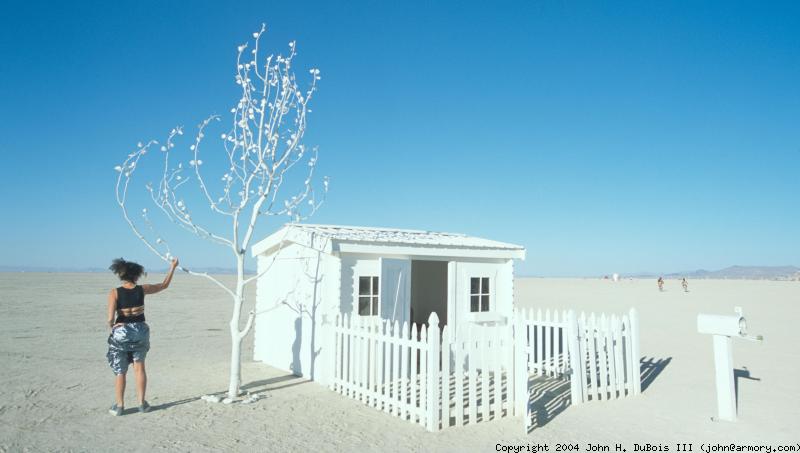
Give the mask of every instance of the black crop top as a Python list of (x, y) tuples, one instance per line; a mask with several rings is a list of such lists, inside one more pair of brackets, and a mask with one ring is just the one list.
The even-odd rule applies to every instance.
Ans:
[(119, 311), (124, 308), (130, 308), (139, 307), (144, 305), (144, 291), (142, 285), (138, 285), (130, 289), (122, 287), (117, 287), (117, 314), (116, 323), (123, 323), (144, 322), (145, 318), (144, 313), (138, 315), (126, 316)]

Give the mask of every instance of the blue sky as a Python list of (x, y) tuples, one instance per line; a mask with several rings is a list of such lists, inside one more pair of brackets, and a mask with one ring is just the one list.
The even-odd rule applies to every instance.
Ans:
[[(320, 146), (319, 172), (332, 178), (328, 201), (313, 219), (315, 223), (401, 227), (466, 233), (526, 245), (529, 258), (517, 267), (520, 274), (554, 276), (715, 269), (734, 264), (800, 265), (800, 12), (799, 2), (595, 2), (347, 2), (339, 5), (307, 2), (113, 2), (47, 3), (7, 1), (0, 22), (0, 188), (5, 204), (0, 230), (0, 265), (82, 267), (104, 267), (117, 255), (161, 267), (129, 231), (113, 199), (114, 168), (139, 140), (160, 139), (176, 124), (190, 129), (209, 114), (227, 112), (238, 98), (233, 78), (236, 47), (267, 22), (266, 46), (279, 53), (294, 39), (300, 52), (294, 63), (298, 76), (315, 66), (322, 71), (321, 87), (313, 104), (306, 144)], [(188, 265), (229, 267), (234, 263), (228, 251), (166, 229), (175, 251)], [(260, 237), (278, 227), (273, 223), (261, 225)], [(211, 217), (206, 223), (224, 228)]]

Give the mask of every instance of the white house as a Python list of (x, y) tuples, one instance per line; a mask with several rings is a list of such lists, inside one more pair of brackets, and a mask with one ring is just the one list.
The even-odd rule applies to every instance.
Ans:
[(525, 249), (521, 246), (458, 234), (396, 229), (304, 224), (289, 224), (252, 247), (260, 276), (257, 282), (254, 359), (327, 385), (332, 378), (332, 326), (336, 316), (345, 314), (419, 324), (425, 323), (432, 312), (436, 312), (442, 325), (447, 324), (450, 335), (457, 336), (468, 324), (507, 323), (513, 312), (513, 260), (525, 258)]

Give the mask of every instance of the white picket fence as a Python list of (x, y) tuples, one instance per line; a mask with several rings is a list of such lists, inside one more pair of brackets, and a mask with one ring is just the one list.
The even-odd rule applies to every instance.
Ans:
[(579, 383), (580, 399), (576, 397), (573, 403), (591, 401), (615, 399), (630, 395), (635, 395), (641, 392), (639, 340), (639, 324), (638, 315), (635, 309), (631, 309), (629, 313), (620, 317), (616, 315), (594, 314), (587, 315), (583, 312), (576, 320), (570, 321), (577, 326), (581, 361), (583, 366), (575, 365), (576, 373), (574, 381)]
[(442, 405), (439, 423), (440, 427), (459, 426), (483, 422), (512, 414), (514, 397), (513, 374), (514, 352), (513, 331), (506, 326), (479, 326), (473, 325), (468, 327), (465, 339), (451, 339), (446, 325), (442, 331), (441, 370), (433, 370), (445, 379), (441, 381), (447, 384), (440, 388)]
[(345, 316), (337, 318), (334, 326), (335, 342), (333, 390), (402, 419), (417, 423), (432, 431), (448, 427), (477, 423), (512, 415), (525, 415), (526, 431), (529, 427), (529, 377), (539, 376), (570, 381), (571, 404), (578, 404), (592, 400), (605, 400), (639, 393), (638, 322), (635, 311), (623, 317), (599, 315), (577, 316), (571, 311), (529, 311), (515, 312), (513, 323), (500, 326), (470, 326), (456, 338), (452, 339), (447, 326), (440, 330), (438, 316), (433, 312), (427, 325), (389, 323), (371, 318)]
[[(569, 312), (565, 310), (560, 312), (547, 310), (545, 312), (528, 309), (515, 312), (514, 330), (516, 334), (515, 377), (516, 394), (521, 395), (516, 401), (516, 413), (527, 414), (529, 395), (529, 376), (536, 375), (569, 380), (571, 368), (570, 357)], [(573, 342), (572, 347), (573, 351), (577, 346), (577, 342)], [(530, 418), (526, 414), (526, 421)], [(574, 399), (574, 388), (572, 394)]]
[(433, 351), (434, 342), (438, 344), (439, 329), (433, 329), (429, 340), (426, 325), (419, 329), (415, 323), (410, 328), (406, 322), (401, 327), (399, 323), (376, 322), (368, 318), (347, 316), (343, 318), (337, 317), (334, 328), (335, 336), (335, 360), (333, 389), (340, 393), (403, 419), (428, 427), (428, 391), (433, 389), (427, 382), (428, 355)]

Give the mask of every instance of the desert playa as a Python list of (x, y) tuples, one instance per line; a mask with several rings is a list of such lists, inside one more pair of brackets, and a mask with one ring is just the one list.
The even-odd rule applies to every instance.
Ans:
[[(795, 445), (800, 417), (800, 394), (796, 388), (800, 370), (797, 325), (800, 283), (791, 281), (691, 280), (686, 294), (678, 281), (667, 279), (664, 292), (658, 292), (655, 280), (626, 280), (517, 278), (514, 291), (516, 306), (618, 313), (637, 307), (641, 319), (642, 395), (617, 400), (556, 409), (539, 408), (542, 422), (526, 435), (518, 416), (433, 433), (341, 396), (322, 386), (252, 360), (252, 335), (247, 338), (243, 359), (243, 389), (263, 397), (253, 404), (213, 404), (200, 400), (201, 395), (226, 391), (229, 355), (229, 301), (212, 284), (200, 279), (178, 274), (168, 292), (147, 298), (147, 318), (152, 330), (152, 348), (148, 356), (148, 398), (154, 410), (146, 415), (134, 411), (135, 392), (131, 375), (126, 396), (126, 414), (111, 418), (106, 411), (113, 398), (113, 376), (105, 360), (107, 330), (104, 323), (106, 293), (118, 283), (112, 274), (0, 273), (0, 451), (103, 451), (120, 448), (132, 451), (282, 451), (301, 448), (316, 451), (363, 449), (370, 451), (495, 451), (496, 446), (541, 443), (622, 443), (632, 452), (634, 442), (668, 446), (674, 452), (676, 443), (693, 443), (696, 452), (701, 442)], [(696, 332), (697, 313), (731, 314), (735, 305), (743, 308), (750, 332), (764, 336), (764, 342), (734, 341), (734, 363), (737, 370), (739, 421), (732, 423), (710, 421), (716, 410), (711, 337)], [(158, 282), (163, 276), (150, 274), (145, 282)], [(245, 308), (254, 302), (254, 294), (250, 293)]]

